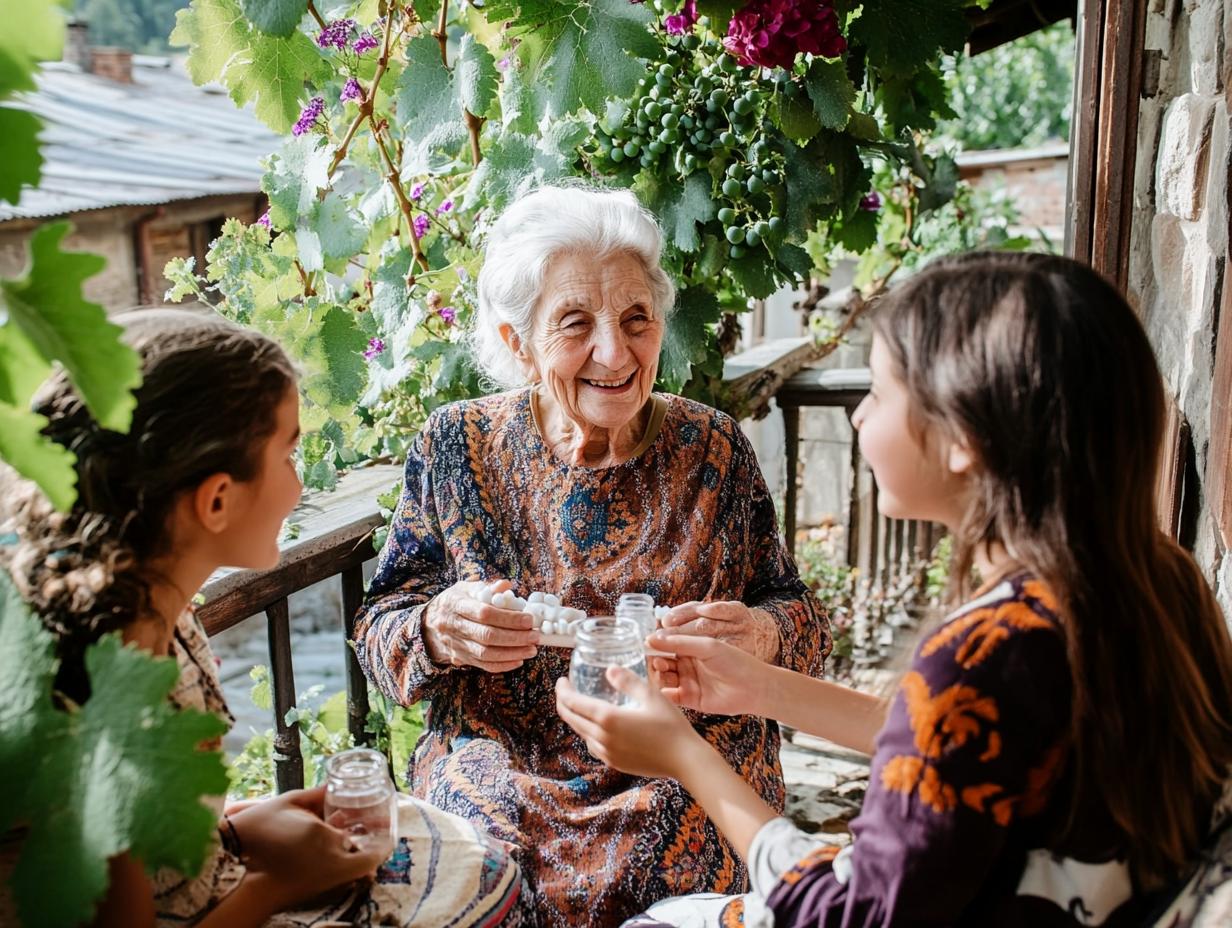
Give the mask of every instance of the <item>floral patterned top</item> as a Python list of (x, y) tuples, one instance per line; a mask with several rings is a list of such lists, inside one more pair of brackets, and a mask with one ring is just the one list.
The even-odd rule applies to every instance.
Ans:
[[(666, 606), (694, 600), (739, 600), (770, 613), (778, 625), (783, 665), (817, 675), (831, 643), (825, 613), (802, 581), (777, 529), (774, 507), (748, 441), (730, 416), (680, 397), (656, 397), (661, 425), (631, 461), (596, 469), (568, 465), (551, 454), (536, 429), (529, 388), (443, 407), (430, 417), (408, 456), (402, 496), (355, 632), (359, 662), (382, 691), (406, 705), (427, 699), (425, 731), (412, 761), (411, 778), (416, 794), (484, 825), (513, 849), (528, 877), (542, 925), (614, 925), (665, 896), (698, 891), (740, 891), (747, 880), (743, 863), (692, 800), (674, 781), (640, 779), (615, 772), (596, 761), (555, 712), (554, 682), (568, 672), (569, 651), (547, 647), (516, 671), (502, 674), (435, 666), (425, 651), (420, 622), (426, 602), (456, 581), (510, 579), (519, 593), (558, 592), (564, 604), (595, 614), (611, 613), (621, 592), (646, 592)], [(695, 717), (697, 727), (768, 802), (781, 809), (784, 799), (777, 726), (755, 717)]]

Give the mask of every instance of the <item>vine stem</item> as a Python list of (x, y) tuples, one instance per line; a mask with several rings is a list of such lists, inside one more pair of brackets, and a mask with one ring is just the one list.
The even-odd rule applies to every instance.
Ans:
[(374, 138), (387, 170), (387, 178), (393, 189), (410, 234), (413, 256), (423, 272), (429, 271), (430, 266), (422, 252), (418, 238), (415, 234), (412, 207), (401, 184), (398, 170), (393, 161), (381, 132), (381, 127), (370, 118)]
[(323, 18), (317, 10), (312, 0), (308, 0), (307, 9), (322, 30), (326, 29), (327, 25)]
[(480, 148), (480, 132), (485, 120), (464, 109), (464, 118), (469, 136), (473, 164), (477, 167), (483, 158)]
[(449, 0), (441, 0), (441, 8), (437, 28), (432, 34), (437, 40), (440, 46), (441, 57), (444, 65), (447, 69), (449, 68), (447, 53), (447, 28)]
[(359, 106), (359, 112), (349, 127), (331, 162), (327, 176), (332, 176), (346, 156), (350, 145), (356, 133), (365, 120), (371, 116), (377, 91), (390, 62), (390, 49), (395, 13), (392, 9), (387, 15), (383, 45), (377, 68), (369, 88)]

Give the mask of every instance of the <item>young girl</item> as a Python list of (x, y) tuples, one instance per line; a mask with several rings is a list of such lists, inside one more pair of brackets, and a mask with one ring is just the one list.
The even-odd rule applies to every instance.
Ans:
[[(967, 602), (924, 638), (891, 703), (765, 665), (716, 640), (660, 633), (653, 646), (677, 656), (661, 677), (662, 695), (627, 673), (608, 672), (641, 707), (619, 708), (580, 696), (561, 680), (557, 708), (599, 758), (630, 773), (680, 779), (748, 860), (754, 894), (739, 898), (671, 900), (655, 907), (635, 924), (1064, 926), (1137, 924), (1196, 857), (1232, 759), (1232, 647), (1223, 617), (1191, 557), (1159, 531), (1153, 496), (1163, 428), (1164, 393), (1151, 348), (1136, 317), (1120, 296), (1093, 271), (1065, 259), (1032, 255), (974, 255), (935, 263), (887, 298), (875, 317), (871, 391), (853, 416), (862, 452), (875, 475), (885, 516), (943, 522), (954, 538), (953, 579)], [(867, 751), (874, 746), (870, 786), (847, 849), (824, 847), (776, 815), (717, 759), (668, 700), (707, 713), (757, 713)], [(971, 594), (965, 588), (974, 567), (983, 582)]]
[[(215, 569), (227, 565), (265, 570), (278, 564), (278, 531), (302, 493), (294, 461), (299, 432), (296, 375), (282, 350), (267, 338), (209, 315), (176, 310), (146, 310), (119, 316), (127, 341), (141, 356), (143, 381), (128, 434), (105, 431), (94, 422), (62, 374), (53, 377), (36, 398), (36, 410), (50, 420), (44, 433), (75, 453), (79, 497), (69, 514), (56, 513), (35, 486), (0, 467), (0, 562), (59, 643), (58, 693), (80, 704), (90, 697), (83, 664), (84, 650), (106, 632), (120, 631), (127, 642), (178, 661), (181, 675), (171, 698), (177, 705), (215, 712), (230, 720), (204, 631), (191, 613), (190, 599)], [(376, 886), (366, 887), (384, 855), (359, 850), (346, 834), (322, 820), (323, 787), (235, 805), (220, 820), (220, 842), (196, 879), (163, 870), (148, 878), (140, 862), (124, 854), (110, 862), (110, 887), (95, 920), (100, 925), (300, 926), (312, 924), (490, 925), (517, 911), (522, 878), (513, 860), (464, 821), (408, 799), (400, 805), (398, 850), (381, 869)], [(16, 924), (3, 886), (20, 850), (20, 837), (0, 841), (0, 924)]]

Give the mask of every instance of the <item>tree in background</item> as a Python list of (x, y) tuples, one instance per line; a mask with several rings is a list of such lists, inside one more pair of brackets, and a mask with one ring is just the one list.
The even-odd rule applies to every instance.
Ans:
[(939, 135), (968, 150), (998, 149), (1037, 146), (1049, 140), (1068, 140), (1075, 64), (1075, 37), (1069, 21), (1065, 21), (974, 57), (948, 58), (945, 63), (946, 99), (955, 116), (939, 125)]
[(89, 24), (92, 44), (117, 46), (144, 53), (165, 53), (168, 49), (167, 39), (174, 25), (177, 11), (188, 5), (188, 0), (75, 0), (74, 11)]

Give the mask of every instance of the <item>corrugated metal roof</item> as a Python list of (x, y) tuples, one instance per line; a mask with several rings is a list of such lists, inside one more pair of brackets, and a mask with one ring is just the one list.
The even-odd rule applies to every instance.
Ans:
[(208, 195), (257, 193), (262, 170), (258, 160), (277, 149), (280, 139), (248, 111), (237, 109), (221, 87), (194, 87), (180, 60), (134, 56), (132, 85), (85, 73), (67, 62), (46, 62), (37, 77), (38, 90), (15, 101), (44, 119), (42, 182), (37, 189), (25, 189), (17, 206), (0, 202), (0, 222), (18, 218), (43, 218), (115, 206), (164, 204)]

